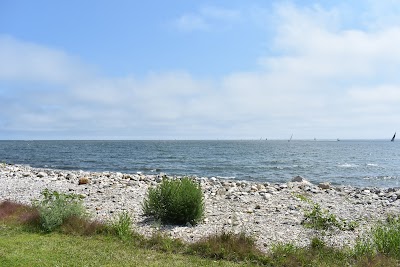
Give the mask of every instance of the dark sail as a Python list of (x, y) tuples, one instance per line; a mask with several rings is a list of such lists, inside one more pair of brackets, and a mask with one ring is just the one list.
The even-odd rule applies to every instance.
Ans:
[(395, 131), (394, 135), (391, 140), (393, 142), (394, 141), (396, 136), (396, 132)]

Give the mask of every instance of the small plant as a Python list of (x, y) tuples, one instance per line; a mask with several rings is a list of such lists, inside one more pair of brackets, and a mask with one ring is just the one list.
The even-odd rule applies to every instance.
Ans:
[(304, 219), (302, 223), (305, 227), (312, 228), (318, 230), (330, 230), (336, 227), (341, 230), (354, 230), (358, 224), (356, 222), (352, 221), (349, 222), (338, 218), (327, 210), (323, 210), (318, 203), (313, 203), (313, 208), (309, 211), (305, 212)]
[(131, 231), (132, 220), (128, 213), (127, 211), (123, 212), (118, 215), (118, 219), (111, 224), (111, 228), (118, 237), (123, 240), (127, 240), (131, 238), (132, 236), (132, 229)]
[(293, 194), (293, 197), (297, 198), (304, 202), (311, 203), (312, 203), (312, 202), (309, 197), (303, 194), (297, 193), (299, 194), (294, 194), (293, 192), (292, 196)]
[(321, 239), (317, 237), (315, 237), (311, 239), (310, 245), (311, 249), (318, 250), (318, 249), (322, 249), (326, 247), (325, 242)]
[(322, 209), (319, 204), (314, 203), (313, 208), (309, 211), (305, 212), (304, 217), (305, 217), (302, 223), (307, 227), (319, 230), (327, 230), (336, 227), (340, 228), (341, 226), (338, 221), (335, 215), (330, 213), (326, 210), (322, 210)]
[(181, 225), (189, 223), (193, 225), (197, 224), (203, 216), (204, 212), (204, 197), (200, 185), (192, 179), (186, 177), (182, 179), (163, 179), (161, 183), (155, 188), (150, 188), (142, 206), (144, 215), (151, 216), (163, 223), (169, 223)]
[(56, 191), (51, 191), (46, 189), (41, 192), (43, 199), (41, 200), (37, 200), (33, 201), (33, 205), (38, 209), (40, 217), (40, 225), (43, 231), (47, 232), (51, 232), (62, 225), (68, 218), (73, 217), (83, 218), (87, 217), (86, 211), (82, 203), (82, 196), (74, 194), (68, 194), (60, 193)]

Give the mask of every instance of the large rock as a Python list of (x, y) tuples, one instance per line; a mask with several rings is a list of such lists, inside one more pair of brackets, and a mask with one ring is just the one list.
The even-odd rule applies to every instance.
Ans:
[(318, 184), (318, 187), (322, 189), (330, 189), (331, 187), (330, 183), (328, 182), (322, 182)]
[(43, 172), (39, 172), (37, 175), (37, 177), (42, 178), (47, 176), (47, 173)]
[(297, 182), (302, 183), (306, 181), (303, 177), (299, 176), (296, 176), (292, 178), (291, 182)]
[(71, 173), (69, 173), (66, 175), (66, 179), (68, 180), (72, 180), (75, 179), (75, 175)]
[(80, 185), (87, 184), (90, 182), (89, 178), (87, 177), (83, 177), (79, 178), (78, 184)]

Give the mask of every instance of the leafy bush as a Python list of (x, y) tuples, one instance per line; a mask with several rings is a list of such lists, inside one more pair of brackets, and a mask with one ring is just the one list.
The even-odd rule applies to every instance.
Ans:
[(184, 225), (184, 224), (189, 223), (193, 225), (199, 222), (199, 220), (203, 217), (204, 211), (204, 197), (200, 185), (192, 179), (186, 177), (180, 180), (178, 179), (163, 179), (161, 183), (155, 188), (151, 188), (148, 190), (148, 194), (143, 203), (143, 211), (145, 215), (154, 217), (155, 218), (163, 223), (168, 223)]
[(68, 218), (72, 217), (83, 218), (87, 217), (86, 211), (82, 203), (82, 196), (74, 194), (68, 194), (60, 193), (56, 191), (51, 191), (46, 189), (41, 192), (43, 199), (41, 200), (36, 200), (32, 203), (38, 209), (40, 217), (40, 225), (43, 231), (47, 232), (51, 232), (62, 225)]

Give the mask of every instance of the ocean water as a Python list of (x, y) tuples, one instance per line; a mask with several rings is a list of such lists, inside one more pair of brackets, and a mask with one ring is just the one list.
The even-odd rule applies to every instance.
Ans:
[(169, 175), (192, 175), (264, 182), (285, 182), (298, 174), (315, 183), (325, 181), (329, 181), (334, 184), (358, 186), (400, 187), (400, 143), (380, 140), (366, 141), (279, 141), (253, 140), (252, 141), (0, 141), (0, 162), (15, 164), (25, 164), (35, 167), (92, 171), (115, 171), (127, 173), (134, 173), (153, 174), (163, 172)]

